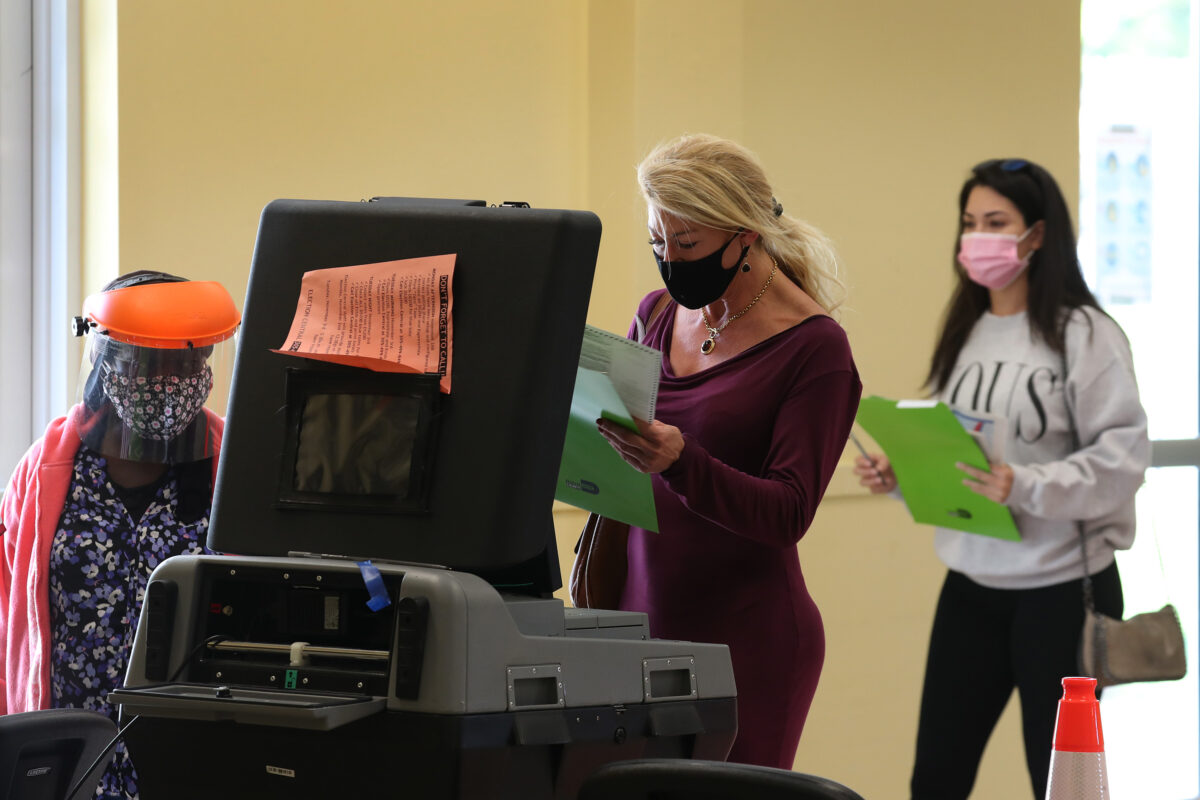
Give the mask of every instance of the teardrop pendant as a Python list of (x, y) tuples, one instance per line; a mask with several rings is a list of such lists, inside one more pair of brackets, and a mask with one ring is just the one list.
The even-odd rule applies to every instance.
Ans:
[(700, 348), (700, 352), (704, 355), (709, 355), (715, 348), (715, 339), (711, 336), (703, 341)]

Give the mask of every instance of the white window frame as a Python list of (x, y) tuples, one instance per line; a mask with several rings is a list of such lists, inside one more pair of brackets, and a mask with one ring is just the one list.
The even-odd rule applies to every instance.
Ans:
[(79, 0), (0, 0), (0, 318), (3, 341), (0, 345), (0, 469), (4, 480), (31, 441), (40, 436), (49, 420), (63, 413), (73, 399), (73, 382), (77, 367), (67, 321), (80, 305), (80, 25)]

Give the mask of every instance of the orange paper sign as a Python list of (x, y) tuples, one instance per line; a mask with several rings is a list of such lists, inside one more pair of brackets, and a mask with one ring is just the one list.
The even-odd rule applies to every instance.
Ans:
[(450, 393), (452, 357), (452, 281), (456, 255), (444, 255), (309, 271), (303, 275), (295, 317), (284, 344), (274, 352), (359, 367), (381, 372), (439, 374), (441, 392)]

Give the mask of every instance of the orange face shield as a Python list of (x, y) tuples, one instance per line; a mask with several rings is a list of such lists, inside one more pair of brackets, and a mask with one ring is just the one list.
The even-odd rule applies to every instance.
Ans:
[(84, 302), (82, 318), (77, 317), (76, 335), (83, 335), (83, 325), (123, 343), (160, 349), (196, 348), (216, 344), (231, 337), (240, 323), (240, 315), (228, 291), (220, 283), (199, 281), (142, 284), (90, 295)]
[(219, 283), (179, 281), (133, 285), (95, 294), (85, 299), (82, 317), (75, 317), (75, 335), (89, 335), (80, 377), (81, 401), (75, 412), (84, 444), (105, 456), (129, 460), (170, 463), (193, 461), (214, 456), (216, 444), (204, 406), (214, 385), (226, 386), (232, 359), (232, 340), (241, 318), (228, 292)]

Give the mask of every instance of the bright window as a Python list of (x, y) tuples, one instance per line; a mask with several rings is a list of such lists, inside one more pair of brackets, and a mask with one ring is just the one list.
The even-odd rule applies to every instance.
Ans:
[(48, 420), (65, 412), (73, 394), (72, 381), (78, 368), (68, 332), (67, 319), (79, 307), (78, 208), (79, 101), (79, 0), (8, 0), (0, 4), (0, 174), (0, 311), (7, 343), (0, 351), (0, 420), (0, 488), (30, 442), (41, 434)]
[[(1091, 287), (1107, 311), (1122, 325), (1132, 344), (1139, 385), (1153, 440), (1195, 440), (1198, 432), (1198, 290), (1197, 223), (1200, 213), (1198, 111), (1197, 0), (1082, 0), (1082, 75), (1080, 121), (1080, 256)], [(1152, 469), (1138, 498), (1138, 533), (1134, 549), (1118, 555), (1128, 616), (1173, 602), (1179, 611), (1188, 645), (1189, 675), (1182, 681), (1112, 687), (1104, 693), (1101, 707), (1112, 796), (1165, 800), (1182, 800), (1200, 795), (1200, 700), (1198, 696), (1197, 549), (1197, 470), (1191, 466)]]

